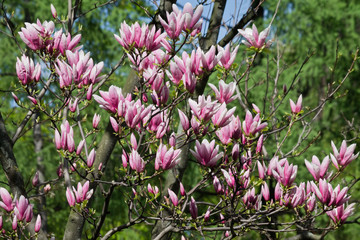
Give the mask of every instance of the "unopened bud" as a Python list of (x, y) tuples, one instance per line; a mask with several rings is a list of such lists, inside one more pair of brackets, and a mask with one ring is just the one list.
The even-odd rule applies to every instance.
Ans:
[(51, 190), (51, 186), (52, 185), (48, 184), (44, 187), (44, 192), (47, 193)]
[(56, 20), (57, 16), (57, 12), (53, 4), (51, 4), (50, 8), (51, 6), (51, 11), (53, 18), (55, 18)]
[(39, 183), (39, 172), (37, 171), (34, 176), (32, 180), (32, 184), (35, 188)]
[(13, 98), (15, 101), (16, 102), (18, 103), (19, 101), (19, 99), (13, 92), (11, 93)]

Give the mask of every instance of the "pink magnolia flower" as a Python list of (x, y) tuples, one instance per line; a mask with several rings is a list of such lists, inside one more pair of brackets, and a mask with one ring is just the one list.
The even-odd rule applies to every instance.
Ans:
[(153, 188), (150, 184), (149, 182), (147, 189), (148, 187), (148, 192), (154, 194), (156, 196), (159, 192), (159, 190), (157, 186), (156, 186)]
[(192, 128), (195, 134), (198, 134), (196, 135), (200, 134), (200, 121), (193, 115), (190, 122)]
[(77, 108), (79, 99), (77, 97), (72, 105), (72, 101), (71, 98), (69, 104), (68, 107), (69, 105), (69, 109), (71, 112), (75, 112)]
[(29, 207), (29, 203), (28, 199), (26, 199), (22, 194), (19, 199), (20, 200), (16, 200), (16, 206), (14, 210), (15, 215), (16, 215), (18, 220), (22, 221), (25, 217), (25, 213), (28, 207)]
[(87, 165), (90, 169), (93, 165), (95, 160), (96, 153), (95, 149), (92, 149), (88, 156), (87, 161)]
[(265, 168), (266, 174), (267, 176), (271, 176), (273, 175), (272, 172), (274, 170), (276, 170), (278, 163), (280, 166), (284, 166), (285, 162), (287, 162), (287, 159), (286, 158), (279, 160), (279, 157), (278, 156), (274, 156), (270, 161), (269, 165), (267, 169), (267, 171)]
[(24, 214), (25, 216), (25, 220), (27, 223), (31, 222), (31, 221), (33, 218), (33, 208), (32, 204), (29, 204)]
[(74, 194), (70, 188), (68, 186), (66, 192), (66, 196), (69, 206), (71, 207), (75, 206), (75, 198)]
[(283, 191), (280, 185), (280, 182), (277, 182), (277, 183), (274, 190), (274, 197), (276, 201), (282, 200), (281, 199), (283, 195)]
[(120, 36), (114, 34), (115, 39), (127, 50), (130, 51), (135, 48), (140, 50), (144, 48), (148, 51), (153, 51), (158, 49), (162, 46), (161, 44), (165, 38), (166, 33), (161, 33), (161, 29), (156, 30), (155, 26), (150, 30), (148, 25), (144, 23), (140, 28), (138, 21), (130, 26), (127, 25), (125, 21), (121, 24), (120, 32)]
[(248, 109), (246, 112), (245, 121), (243, 121), (242, 126), (243, 133), (247, 136), (250, 136), (255, 134), (263, 129), (267, 126), (267, 123), (261, 123), (260, 115), (258, 113), (253, 119), (253, 117), (250, 111)]
[(35, 188), (39, 183), (39, 171), (36, 171), (36, 172), (32, 180), (32, 184)]
[(246, 192), (243, 198), (243, 202), (247, 208), (252, 208), (255, 204), (257, 200), (257, 198), (255, 193), (255, 189), (254, 187), (250, 189), (246, 191)]
[(300, 112), (302, 109), (302, 95), (300, 95), (298, 99), (296, 104), (294, 103), (292, 99), (290, 99), (290, 105), (292, 113), (296, 114), (300, 113)]
[(17, 217), (15, 214), (12, 222), (12, 228), (14, 232), (17, 228)]
[[(167, 22), (165, 22), (160, 16), (159, 19), (161, 24), (166, 32), (170, 38), (174, 40), (178, 39), (179, 36), (184, 27), (185, 19), (185, 15), (181, 14), (183, 13), (178, 12), (178, 14), (173, 11), (173, 12), (170, 13), (166, 12), (167, 20)], [(173, 5), (173, 9), (177, 9), (177, 7), (174, 3)]]
[(75, 150), (75, 143), (73, 138), (74, 132), (73, 134), (73, 129), (70, 125), (68, 121), (67, 120), (62, 124), (61, 125), (61, 136), (59, 133), (55, 128), (55, 144), (57, 149), (69, 150), (67, 151), (72, 152)]
[(102, 108), (110, 112), (114, 113), (118, 112), (118, 115), (120, 116), (124, 116), (126, 112), (119, 112), (118, 111), (118, 107), (123, 105), (121, 104), (125, 102), (126, 101), (131, 101), (131, 96), (132, 95), (128, 94), (124, 97), (123, 92), (122, 94), (122, 89), (116, 86), (112, 85), (110, 87), (108, 92), (105, 92), (100, 90), (99, 92), (101, 96), (95, 95), (94, 96), (95, 101), (99, 103), (101, 108)]
[(81, 48), (81, 45), (80, 47), (76, 47), (79, 43), (80, 42), (82, 37), (81, 34), (77, 34), (76, 36), (72, 38), (70, 33), (69, 33), (66, 35), (60, 31), (59, 31), (54, 34), (54, 42), (52, 48), (54, 49), (51, 51), (56, 51), (61, 53), (64, 57), (65, 56), (67, 55), (66, 51), (68, 50), (72, 51), (76, 51), (75, 52)]
[(267, 168), (264, 162), (262, 163), (261, 164), (258, 160), (257, 162), (259, 177), (259, 178), (264, 180), (266, 175)]
[(210, 216), (210, 208), (209, 206), (204, 216), (204, 222), (207, 222), (209, 220)]
[(312, 212), (314, 210), (316, 202), (315, 194), (312, 194), (308, 199), (306, 202), (305, 207), (308, 212)]
[[(44, 188), (44, 192), (47, 193), (51, 190), (51, 185), (50, 184), (46, 184)], [(58, 176), (61, 177), (62, 177), (62, 166), (59, 166), (59, 171), (60, 169)]]
[(170, 135), (169, 140), (170, 141), (168, 141), (170, 146), (173, 147), (177, 146), (176, 145), (176, 136), (174, 132)]
[[(89, 200), (91, 197), (93, 193), (93, 189), (92, 188), (89, 192), (89, 181), (86, 181), (83, 186), (79, 181), (76, 190), (73, 186), (73, 191), (75, 195), (75, 198), (77, 203), (81, 203), (86, 200)], [(71, 207), (70, 203), (69, 201), (69, 204)]]
[(305, 164), (307, 168), (312, 175), (314, 177), (315, 181), (319, 181), (320, 178), (324, 178), (327, 172), (328, 167), (330, 162), (329, 156), (326, 156), (321, 164), (320, 163), (319, 159), (314, 155), (312, 158), (312, 163), (308, 162), (305, 158)]
[(146, 69), (143, 71), (143, 75), (145, 82), (145, 83), (147, 86), (151, 86), (151, 89), (155, 90), (156, 92), (160, 92), (160, 88), (163, 84), (164, 80), (164, 72), (156, 66), (156, 67), (151, 68), (151, 67)]
[(96, 113), (95, 113), (93, 117), (93, 119), (92, 124), (94, 129), (97, 129), (98, 126), (101, 118), (101, 115), (100, 115)]
[(193, 73), (189, 71), (187, 71), (183, 76), (183, 81), (185, 89), (191, 93), (191, 94), (194, 93), (196, 85), (196, 75)]
[(345, 167), (360, 155), (359, 154), (358, 152), (355, 156), (354, 153), (354, 152), (356, 145), (357, 144), (353, 144), (348, 147), (345, 140), (343, 140), (343, 141), (339, 150), (339, 152), (333, 142), (334, 141), (331, 141), (331, 145), (334, 153), (334, 155), (330, 153), (330, 156), (332, 161), (334, 165), (338, 170)]
[[(93, 63), (93, 59), (90, 57), (90, 53), (85, 54), (82, 50), (73, 52), (69, 50), (66, 50), (66, 54), (69, 66), (72, 72), (72, 78), (75, 84), (79, 84), (79, 86), (86, 85), (95, 84), (103, 78), (99, 76), (105, 63), (101, 62), (95, 64)], [(61, 61), (57, 61), (58, 64)]]
[(219, 52), (218, 55), (215, 55), (215, 50), (216, 52), (215, 46), (211, 46), (211, 47), (207, 53), (205, 55), (205, 53), (201, 51), (201, 55), (202, 65), (203, 69), (209, 72), (210, 71), (215, 67), (221, 58), (222, 56), (222, 52)]
[(332, 205), (339, 206), (343, 204), (348, 201), (350, 197), (346, 195), (348, 188), (346, 187), (341, 190), (340, 189), (340, 185), (339, 185), (334, 189), (333, 189), (331, 184), (326, 181), (327, 180), (320, 179), (319, 182), (319, 187), (313, 182), (311, 182), (312, 190), (316, 195), (318, 197), (319, 201), (326, 205), (330, 206)]
[(223, 224), (225, 224), (226, 223), (224, 215), (221, 213), (219, 214), (222, 225)]
[(26, 28), (21, 28), (21, 32), (19, 32), (20, 37), (29, 48), (35, 51), (41, 49), (45, 47), (46, 41), (48, 41), (54, 31), (55, 26), (53, 21), (48, 21), (50, 22), (44, 21), (42, 24), (38, 18), (36, 25), (35, 23), (31, 24), (26, 22), (25, 24)]
[(193, 219), (195, 220), (197, 218), (198, 214), (197, 204), (196, 203), (193, 197), (191, 197), (190, 206), (190, 213)]
[(152, 100), (155, 105), (158, 106), (165, 105), (167, 102), (169, 98), (169, 92), (170, 94), (169, 87), (169, 82), (166, 82), (168, 83), (162, 85), (159, 90), (158, 92), (154, 90), (153, 89), (153, 93), (151, 95)]
[(229, 172), (223, 169), (221, 169), (222, 172), (224, 176), (226, 181), (230, 188), (235, 188), (236, 183), (235, 180), (235, 179), (232, 173), (231, 169), (229, 169)]
[(180, 190), (181, 196), (185, 196), (186, 194), (185, 189), (182, 183), (180, 181)]
[(285, 163), (283, 167), (282, 167), (280, 163), (277, 163), (276, 167), (277, 168), (272, 170), (272, 173), (275, 179), (283, 185), (286, 186), (291, 186), (294, 181), (296, 177), (297, 171), (297, 166), (292, 164), (289, 165), (288, 161), (285, 161)]
[(37, 219), (35, 223), (34, 231), (37, 233), (40, 231), (41, 227), (41, 218), (40, 214), (38, 214)]
[(219, 194), (223, 194), (224, 190), (224, 188), (222, 184), (216, 176), (215, 176), (213, 180), (213, 185), (216, 193)]
[[(169, 65), (170, 67), (170, 71), (166, 70), (166, 73), (169, 78), (175, 85), (179, 85), (181, 80), (183, 77), (184, 73), (178, 65), (178, 64), (173, 61), (170, 61)], [(178, 58), (176, 55), (175, 58)]]
[(225, 48), (225, 49), (218, 45), (217, 48), (218, 48), (218, 52), (221, 53), (221, 56), (219, 64), (221, 66), (228, 70), (230, 68), (234, 61), (239, 47), (240, 46), (236, 46), (232, 53), (231, 51), (230, 53), (230, 44), (228, 44)]
[(162, 138), (165, 134), (167, 129), (168, 129), (167, 123), (166, 122), (162, 122), (157, 129), (156, 134), (156, 138), (158, 139)]
[(135, 133), (131, 133), (130, 140), (131, 145), (132, 149), (137, 150), (138, 146), (138, 143), (134, 134)]
[(59, 82), (60, 88), (64, 88), (70, 86), (72, 83), (73, 78), (73, 74), (71, 66), (66, 63), (65, 62), (58, 59), (57, 58), (57, 63), (55, 66), (56, 71), (59, 76)]
[(237, 143), (233, 145), (232, 153), (231, 154), (234, 161), (237, 161), (239, 159), (240, 153), (240, 147), (238, 143)]
[(168, 128), (167, 123), (168, 122), (161, 122), (158, 127), (156, 133), (156, 137), (157, 139), (161, 139), (165, 134)]
[(331, 219), (335, 224), (339, 224), (337, 223), (343, 224), (349, 216), (353, 214), (355, 205), (355, 203), (351, 203), (353, 204), (348, 205), (346, 209), (343, 208), (345, 208), (344, 204), (330, 211), (326, 212), (326, 213)]
[(169, 150), (168, 150), (166, 146), (161, 143), (157, 151), (155, 161), (155, 168), (157, 171), (160, 167), (161, 168), (164, 170), (170, 169), (177, 165), (180, 160), (179, 155), (180, 157), (181, 149), (174, 150), (172, 146)]
[(139, 173), (144, 171), (145, 169), (145, 163), (143, 159), (142, 159), (140, 155), (136, 150), (132, 149), (132, 151), (129, 157), (129, 161), (130, 165), (131, 168)]
[(265, 181), (261, 187), (261, 192), (263, 197), (265, 201), (269, 201), (270, 199), (270, 195), (269, 188), (266, 182)]
[(193, 113), (197, 118), (199, 120), (204, 122), (204, 123), (208, 122), (215, 113), (219, 110), (220, 106), (221, 105), (216, 102), (218, 101), (211, 101), (211, 97), (209, 95), (206, 99), (204, 95), (202, 95), (198, 97), (198, 102), (193, 101), (195, 100), (189, 99), (189, 104), (191, 109)]
[(209, 83), (208, 84), (215, 93), (216, 97), (217, 100), (221, 103), (229, 103), (236, 99), (236, 96), (232, 96), (234, 93), (236, 86), (234, 82), (227, 84), (222, 80), (220, 80), (219, 83), (219, 91), (213, 84)]
[(228, 145), (231, 141), (232, 140), (231, 137), (232, 131), (231, 133), (231, 128), (230, 124), (227, 125), (221, 128), (215, 132), (218, 137), (223, 144)]
[(306, 200), (305, 183), (302, 182), (300, 185), (295, 187), (296, 190), (293, 196), (292, 197), (291, 204), (294, 208), (303, 204), (304, 204), (305, 200)]
[(236, 116), (236, 117), (232, 119), (232, 120), (228, 126), (230, 126), (230, 132), (231, 136), (229, 136), (233, 139), (240, 139), (242, 136), (241, 126), (241, 122), (238, 116)]
[[(183, 30), (189, 32), (193, 36), (194, 36), (201, 31), (202, 23), (202, 19), (199, 18), (201, 17), (203, 10), (203, 5), (198, 5), (194, 12), (194, 9), (190, 3), (186, 3), (183, 9), (183, 13), (185, 17), (185, 21), (184, 25)], [(173, 11), (177, 14), (179, 14), (179, 9), (178, 11), (177, 6), (174, 10), (174, 4), (173, 7)]]
[(56, 20), (57, 16), (57, 12), (53, 4), (51, 4), (50, 7), (51, 7), (51, 11), (53, 18), (55, 18)]
[(93, 92), (93, 84), (90, 84), (90, 85), (87, 91), (86, 98), (87, 100), (91, 100)]
[(259, 137), (256, 148), (256, 153), (260, 153), (262, 149), (263, 145), (263, 141), (264, 135), (263, 134)]
[(193, 155), (198, 161), (198, 162), (204, 166), (211, 167), (217, 166), (216, 165), (218, 160), (223, 157), (224, 153), (222, 152), (218, 154), (219, 149), (219, 145), (215, 147), (215, 140), (214, 140), (209, 143), (207, 139), (204, 139), (201, 144), (197, 139), (196, 142), (195, 151), (191, 150), (190, 150)]
[(37, 63), (35, 67), (33, 60), (28, 57), (24, 54), (21, 58), (21, 60), (17, 57), (16, 68), (17, 76), (23, 85), (26, 85), (33, 82), (34, 81), (38, 82), (40, 78), (41, 72), (41, 67), (39, 63)]
[(166, 122), (167, 122), (168, 118), (168, 114), (167, 110), (164, 110), (162, 111), (158, 108), (153, 107), (152, 112), (142, 119), (143, 125), (145, 125), (147, 126), (147, 130), (151, 133), (157, 132), (158, 129), (161, 123)]
[(134, 101), (128, 102), (130, 101), (125, 101), (125, 107), (126, 111), (124, 119), (126, 124), (131, 128), (136, 128), (139, 123), (150, 114), (151, 111), (153, 107), (154, 106), (150, 105), (145, 108), (141, 103), (140, 99), (136, 100), (138, 101)]
[(122, 151), (122, 163), (124, 168), (127, 168), (128, 158), (128, 156), (124, 149)]
[(271, 45), (271, 41), (268, 41), (266, 44), (265, 41), (270, 31), (270, 27), (269, 27), (264, 30), (259, 34), (255, 25), (254, 23), (251, 30), (251, 28), (247, 28), (244, 30), (240, 29), (239, 32), (246, 40), (247, 41), (243, 40), (242, 43), (249, 47), (254, 47), (258, 49), (261, 49), (263, 46), (268, 47)]
[(20, 102), (19, 101), (19, 98), (14, 94), (16, 93), (11, 92), (13, 98), (16, 103)]
[(231, 122), (233, 115), (236, 109), (236, 107), (234, 107), (229, 110), (227, 110), (226, 105), (227, 104), (223, 103), (218, 110), (212, 117), (211, 119), (213, 123), (216, 127), (223, 127), (227, 125)]
[(249, 187), (250, 179), (250, 169), (244, 170), (246, 169), (242, 169), (240, 173), (239, 184), (240, 184), (240, 188), (247, 189)]
[(172, 202), (175, 207), (178, 205), (178, 198), (176, 194), (170, 189), (168, 189), (168, 193), (170, 198)]
[(31, 96), (27, 96), (28, 99), (35, 105), (39, 104), (38, 103), (38, 101), (36, 100), (37, 99)]

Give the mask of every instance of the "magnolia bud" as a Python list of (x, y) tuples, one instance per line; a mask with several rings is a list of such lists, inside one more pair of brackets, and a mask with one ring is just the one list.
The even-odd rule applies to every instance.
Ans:
[(39, 183), (39, 172), (37, 171), (34, 176), (32, 180), (32, 184), (35, 188)]
[(169, 142), (170, 146), (175, 147), (176, 143), (176, 138), (175, 133), (173, 133), (170, 135)]
[(180, 181), (180, 192), (182, 196), (185, 196), (186, 193), (184, 187), (182, 183)]
[(39, 215), (38, 214), (37, 219), (35, 225), (35, 229), (34, 229), (37, 234), (40, 230), (41, 226), (41, 216)]
[(19, 99), (12, 91), (11, 95), (12, 93), (13, 99), (16, 100), (14, 101), (18, 103), (19, 101)]
[(30, 96), (28, 96), (28, 99), (35, 105), (39, 104), (38, 103), (36, 99)]
[(51, 190), (51, 186), (52, 185), (48, 184), (44, 187), (44, 192), (47, 193)]
[(57, 16), (57, 12), (54, 6), (53, 5), (52, 3), (51, 5), (50, 8), (51, 6), (51, 11), (53, 18), (55, 18), (56, 20)]

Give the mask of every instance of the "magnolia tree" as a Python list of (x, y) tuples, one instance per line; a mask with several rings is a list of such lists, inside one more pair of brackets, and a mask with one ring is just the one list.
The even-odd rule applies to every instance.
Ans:
[[(253, 10), (249, 10), (236, 30), (229, 33), (217, 46), (206, 40), (211, 34), (201, 36), (203, 5), (194, 7), (188, 3), (181, 10), (174, 4), (163, 17), (158, 16), (158, 27), (144, 23), (120, 23), (120, 34), (114, 36), (126, 53), (117, 65), (107, 74), (102, 73), (103, 62), (95, 63), (89, 53), (81, 49), (81, 35), (70, 35), (75, 9), (70, 7), (68, 20), (60, 20), (53, 5), (50, 9), (55, 20), (26, 23), (14, 38), (20, 38), (29, 49), (19, 56), (16, 63), (17, 80), (23, 91), (12, 95), (18, 106), (28, 113), (11, 138), (6, 131), (4, 121), (1, 116), (1, 163), (8, 182), (0, 190), (2, 212), (0, 219), (1, 239), (47, 238), (52, 234), (45, 230), (43, 217), (46, 213), (35, 207), (35, 189), (24, 185), (22, 174), (18, 170), (12, 147), (21, 136), (25, 126), (33, 115), (40, 112), (49, 120), (47, 127), (52, 129), (54, 141), (51, 146), (60, 154), (53, 156), (61, 161), (57, 179), (40, 181), (38, 171), (31, 183), (40, 190), (39, 195), (45, 198), (54, 185), (62, 186), (56, 195), (66, 195), (69, 215), (64, 231), (64, 239), (81, 239), (85, 222), (91, 230), (86, 232), (87, 237), (93, 239), (109, 239), (116, 233), (139, 224), (153, 225), (153, 239), (169, 238), (171, 233), (183, 239), (210, 236), (228, 239), (243, 235), (254, 229), (268, 238), (276, 238), (281, 233), (295, 231), (300, 235), (313, 236), (313, 231), (322, 236), (344, 223), (355, 210), (346, 186), (333, 184), (356, 157), (355, 144), (331, 142), (333, 152), (316, 156), (296, 166), (289, 157), (294, 156), (309, 132), (309, 128), (326, 103), (339, 89), (347, 76), (338, 84), (330, 87), (325, 100), (318, 106), (304, 110), (302, 95), (295, 101), (284, 100), (295, 85), (297, 74), (288, 90), (284, 88), (279, 100), (276, 79), (267, 114), (255, 104), (246, 101), (247, 85), (242, 89), (255, 59), (272, 46), (268, 38), (270, 26), (259, 33), (256, 27), (241, 29), (252, 18)], [(116, 190), (124, 193), (128, 214), (124, 224), (109, 229), (104, 225), (112, 196)], [(137, 76), (130, 91), (115, 85), (104, 87), (113, 73), (127, 57)], [(230, 42), (238, 33), (251, 56), (240, 59), (246, 66), (239, 72), (234, 64), (239, 48)], [(85, 120), (80, 117), (90, 104), (106, 110), (106, 115), (92, 114), (92, 131), (84, 131)], [(190, 161), (196, 164), (199, 181), (192, 185), (182, 184), (182, 178)], [(288, 153), (282, 150), (296, 124), (304, 128), (296, 136), (299, 140)], [(118, 177), (111, 181), (101, 180), (111, 159), (119, 170)], [(288, 121), (278, 122), (275, 117), (281, 104), (288, 110)], [(314, 179), (306, 182), (297, 178), (298, 168), (306, 168)], [(208, 84), (210, 90), (207, 96), (202, 93), (212, 72), (218, 72), (216, 81)], [(104, 204), (101, 212), (94, 212), (91, 206), (94, 199)], [(122, 149), (122, 157), (110, 157), (114, 147)], [(329, 217), (326, 223), (318, 224), (316, 219), (324, 215)], [(103, 135), (99, 145), (94, 143), (96, 133)], [(110, 122), (106, 129), (99, 128), (99, 121)], [(214, 11), (220, 11), (219, 1), (215, 1)], [(191, 52), (183, 50), (190, 44), (194, 47)], [(211, 197), (204, 197), (203, 191), (211, 192)], [(348, 73), (351, 73), (356, 58), (356, 55)], [(285, 214), (291, 218), (281, 218)]]

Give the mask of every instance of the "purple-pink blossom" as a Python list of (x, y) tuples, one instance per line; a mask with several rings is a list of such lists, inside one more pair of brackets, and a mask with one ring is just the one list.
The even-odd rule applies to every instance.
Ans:
[(307, 168), (313, 177), (314, 177), (315, 181), (319, 181), (320, 178), (324, 178), (326, 175), (327, 171), (330, 161), (329, 156), (326, 156), (321, 164), (320, 163), (319, 159), (315, 155), (312, 157), (312, 161), (311, 163), (305, 159), (305, 164)]
[(236, 99), (236, 96), (233, 96), (233, 95), (235, 91), (236, 85), (234, 82), (227, 84), (222, 80), (220, 80), (219, 83), (219, 91), (213, 84), (209, 83), (208, 84), (215, 93), (216, 99), (221, 103), (229, 103)]
[(160, 145), (157, 151), (155, 161), (155, 168), (157, 171), (160, 167), (161, 168), (164, 170), (170, 169), (174, 167), (180, 160), (180, 155), (181, 151), (180, 149), (174, 150), (174, 148), (172, 147), (168, 150), (166, 146), (167, 145), (161, 144)]
[(24, 54), (21, 58), (21, 61), (18, 57), (17, 59), (16, 66), (16, 71), (18, 78), (24, 86), (25, 85), (29, 84), (34, 81), (38, 82), (40, 78), (41, 72), (41, 67), (39, 63), (37, 63), (35, 67), (33, 60), (25, 55)]
[(214, 167), (217, 163), (218, 160), (223, 157), (224, 153), (223, 152), (219, 153), (218, 154), (219, 149), (219, 145), (215, 147), (215, 140), (214, 140), (209, 143), (207, 139), (204, 139), (201, 144), (197, 139), (196, 142), (195, 151), (194, 151), (190, 149), (190, 150), (193, 155), (198, 161), (198, 162), (204, 166), (210, 167)]
[(302, 109), (302, 95), (300, 95), (298, 99), (296, 104), (294, 103), (292, 99), (290, 99), (290, 105), (292, 113), (299, 114)]
[(191, 109), (193, 113), (197, 118), (199, 120), (204, 122), (204, 123), (208, 122), (215, 113), (219, 110), (220, 106), (217, 101), (211, 101), (211, 97), (209, 95), (207, 98), (203, 95), (202, 95), (198, 97), (198, 101), (197, 102), (191, 99), (188, 100)]
[(358, 152), (355, 156), (354, 153), (356, 145), (357, 144), (353, 144), (348, 147), (345, 140), (344, 139), (339, 150), (338, 152), (338, 150), (333, 142), (334, 141), (331, 141), (331, 145), (334, 153), (334, 155), (330, 153), (330, 156), (333, 163), (335, 167), (339, 170), (342, 168), (346, 167), (349, 164), (359, 156), (359, 154)]
[(244, 30), (240, 29), (238, 30), (239, 32), (246, 40), (242, 40), (242, 43), (249, 47), (254, 47), (258, 49), (261, 49), (263, 46), (268, 47), (271, 45), (271, 41), (269, 41), (266, 43), (265, 44), (266, 39), (269, 34), (270, 30), (270, 27), (269, 27), (264, 30), (259, 34), (256, 26), (254, 23), (251, 30), (251, 28), (247, 28)]

